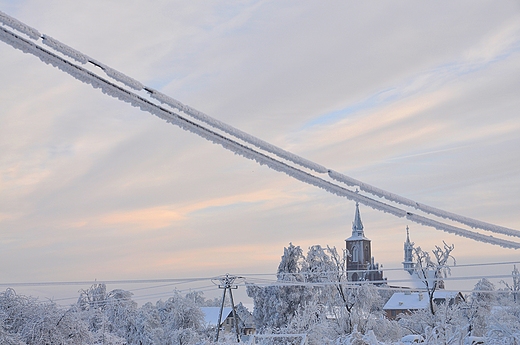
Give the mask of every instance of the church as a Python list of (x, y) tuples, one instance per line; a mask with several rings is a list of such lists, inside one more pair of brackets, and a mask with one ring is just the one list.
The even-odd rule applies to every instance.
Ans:
[[(351, 236), (345, 240), (348, 255), (346, 268), (347, 272), (347, 279), (350, 281), (370, 281), (377, 285), (386, 285), (388, 281), (388, 277), (384, 277), (383, 270), (383, 266), (375, 262), (371, 250), (371, 240), (365, 236), (364, 227), (362, 222), (358, 203), (356, 203), (356, 207)], [(403, 283), (409, 288), (413, 289), (424, 288), (424, 285), (415, 273), (415, 266), (413, 254), (415, 243), (410, 241), (409, 230), (408, 225), (406, 228), (406, 240), (404, 243), (404, 253), (403, 270), (395, 270), (387, 271), (392, 281)]]
[(349, 281), (370, 281), (377, 285), (385, 284), (386, 280), (383, 276), (382, 266), (374, 262), (374, 258), (371, 254), (371, 240), (365, 237), (363, 224), (361, 218), (359, 208), (359, 203), (356, 203), (356, 208), (355, 215), (352, 227), (352, 233), (350, 237), (345, 240), (346, 244), (346, 249), (348, 254), (347, 261), (347, 276)]

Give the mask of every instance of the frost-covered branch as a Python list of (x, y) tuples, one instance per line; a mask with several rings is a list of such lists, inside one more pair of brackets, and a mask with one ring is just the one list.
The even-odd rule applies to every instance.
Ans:
[(434, 261), (428, 252), (421, 249), (421, 247), (414, 248), (415, 264), (414, 269), (415, 273), (425, 286), (429, 299), (430, 312), (433, 316), (435, 314), (434, 301), (434, 295), (436, 290), (440, 289), (444, 289), (444, 283), (443, 278), (447, 278), (451, 271), (447, 261), (451, 258), (453, 261), (453, 265), (455, 265), (455, 259), (451, 254), (454, 248), (454, 245), (449, 246), (444, 241), (444, 247), (435, 246), (435, 250), (431, 250), (435, 257)]

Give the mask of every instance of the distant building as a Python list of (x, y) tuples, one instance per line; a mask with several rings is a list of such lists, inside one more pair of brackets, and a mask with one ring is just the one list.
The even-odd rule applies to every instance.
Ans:
[[(409, 227), (407, 225), (406, 230), (406, 239), (404, 243), (404, 255), (403, 268), (402, 270), (396, 269), (388, 270), (384, 272), (389, 286), (398, 289), (404, 288), (413, 291), (425, 291), (426, 286), (423, 280), (418, 277), (416, 270), (416, 264), (414, 261), (414, 242), (410, 241)], [(431, 271), (427, 272), (429, 276), (427, 280), (429, 285), (432, 286), (439, 279), (435, 277), (435, 272)]]
[[(204, 315), (204, 320), (206, 327), (216, 327), (219, 320), (220, 307), (200, 307)], [(220, 326), (222, 330), (229, 332), (233, 330), (233, 313), (231, 307), (224, 307), (222, 311)]]
[(346, 247), (348, 255), (347, 260), (347, 276), (349, 281), (371, 281), (377, 284), (384, 284), (383, 272), (379, 269), (379, 264), (374, 262), (374, 259), (371, 255), (371, 240), (365, 237), (363, 224), (362, 223), (358, 203), (356, 203), (356, 208), (355, 215), (352, 227), (352, 235), (346, 239)]
[(464, 301), (464, 297), (460, 292), (448, 291), (444, 290), (444, 282), (434, 270), (429, 270), (424, 273), (428, 276), (421, 278), (418, 277), (416, 264), (414, 261), (414, 243), (410, 241), (409, 230), (408, 225), (406, 228), (406, 240), (404, 243), (404, 253), (403, 270), (390, 270), (385, 273), (389, 281), (389, 287), (403, 290), (407, 290), (403, 292), (397, 292), (392, 295), (383, 308), (388, 319), (396, 319), (399, 314), (410, 313), (429, 308), (429, 302), (426, 281), (430, 287), (437, 286), (433, 296), (434, 303), (438, 305), (443, 303), (454, 304)]
[[(388, 319), (396, 319), (398, 315), (404, 313), (408, 314), (419, 310), (423, 310), (429, 308), (428, 294), (425, 292), (417, 292), (408, 291), (402, 292), (394, 293), (384, 306), (383, 309)], [(464, 300), (463, 295), (459, 292), (455, 292), (442, 290), (434, 291), (433, 299), (434, 303), (438, 305), (446, 303), (450, 304), (457, 304)]]
[[(252, 314), (244, 307), (240, 307), (240, 303), (236, 308), (237, 321), (240, 335), (248, 335), (256, 333)], [(231, 307), (223, 307), (220, 325), (220, 329), (225, 332), (235, 332), (233, 315), (233, 311)], [(204, 317), (205, 327), (216, 327), (218, 320), (220, 311), (220, 307), (201, 307)]]

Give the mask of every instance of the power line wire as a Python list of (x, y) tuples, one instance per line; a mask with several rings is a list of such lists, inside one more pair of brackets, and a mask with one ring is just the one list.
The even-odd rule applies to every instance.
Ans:
[[(37, 56), (44, 62), (55, 66), (79, 80), (100, 88), (107, 94), (140, 108), (181, 127), (246, 158), (251, 159), (306, 183), (316, 186), (334, 194), (359, 202), (374, 209), (409, 219), (410, 221), (475, 240), (508, 248), (520, 249), (520, 243), (502, 239), (449, 225), (426, 217), (403, 210), (352, 191), (280, 161), (181, 116), (103, 78), (31, 42), (4, 28), (0, 28), (0, 39), (18, 49)], [(331, 178), (349, 185), (357, 185), (363, 190), (380, 198), (385, 198), (390, 201), (414, 207), (426, 213), (445, 218), (467, 225), (471, 227), (513, 236), (520, 236), (519, 231), (482, 222), (424, 205), (388, 192), (379, 189), (330, 170), (325, 169)], [(159, 101), (169, 104), (167, 96), (145, 87), (137, 81), (101, 63), (91, 59), (80, 52), (42, 34), (43, 42), (58, 52), (83, 63), (89, 62), (105, 71), (109, 77), (130, 87), (137, 90), (146, 90), (151, 96), (155, 94), (160, 95)], [(234, 129), (229, 134), (240, 140), (245, 140), (249, 143), (298, 165), (314, 169), (305, 162), (316, 164), (292, 154), (288, 156), (285, 151), (252, 137), (254, 140), (248, 141)], [(198, 121), (207, 116), (175, 100), (172, 105), (190, 116), (199, 115)], [(16, 29), (25, 25), (12, 17), (8, 21), (3, 23)], [(12, 27), (13, 20), (20, 25)], [(272, 146), (276, 151), (268, 149)], [(318, 172), (324, 167), (319, 166)], [(30, 35), (33, 40), (38, 39)]]

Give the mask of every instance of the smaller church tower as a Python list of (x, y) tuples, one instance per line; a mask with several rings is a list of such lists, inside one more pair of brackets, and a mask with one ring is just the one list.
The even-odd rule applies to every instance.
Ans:
[(414, 243), (410, 241), (409, 234), (409, 228), (407, 225), (406, 230), (406, 240), (404, 243), (404, 259), (403, 264), (404, 270), (408, 271), (411, 276), (413, 274), (415, 265), (413, 261), (413, 257)]

